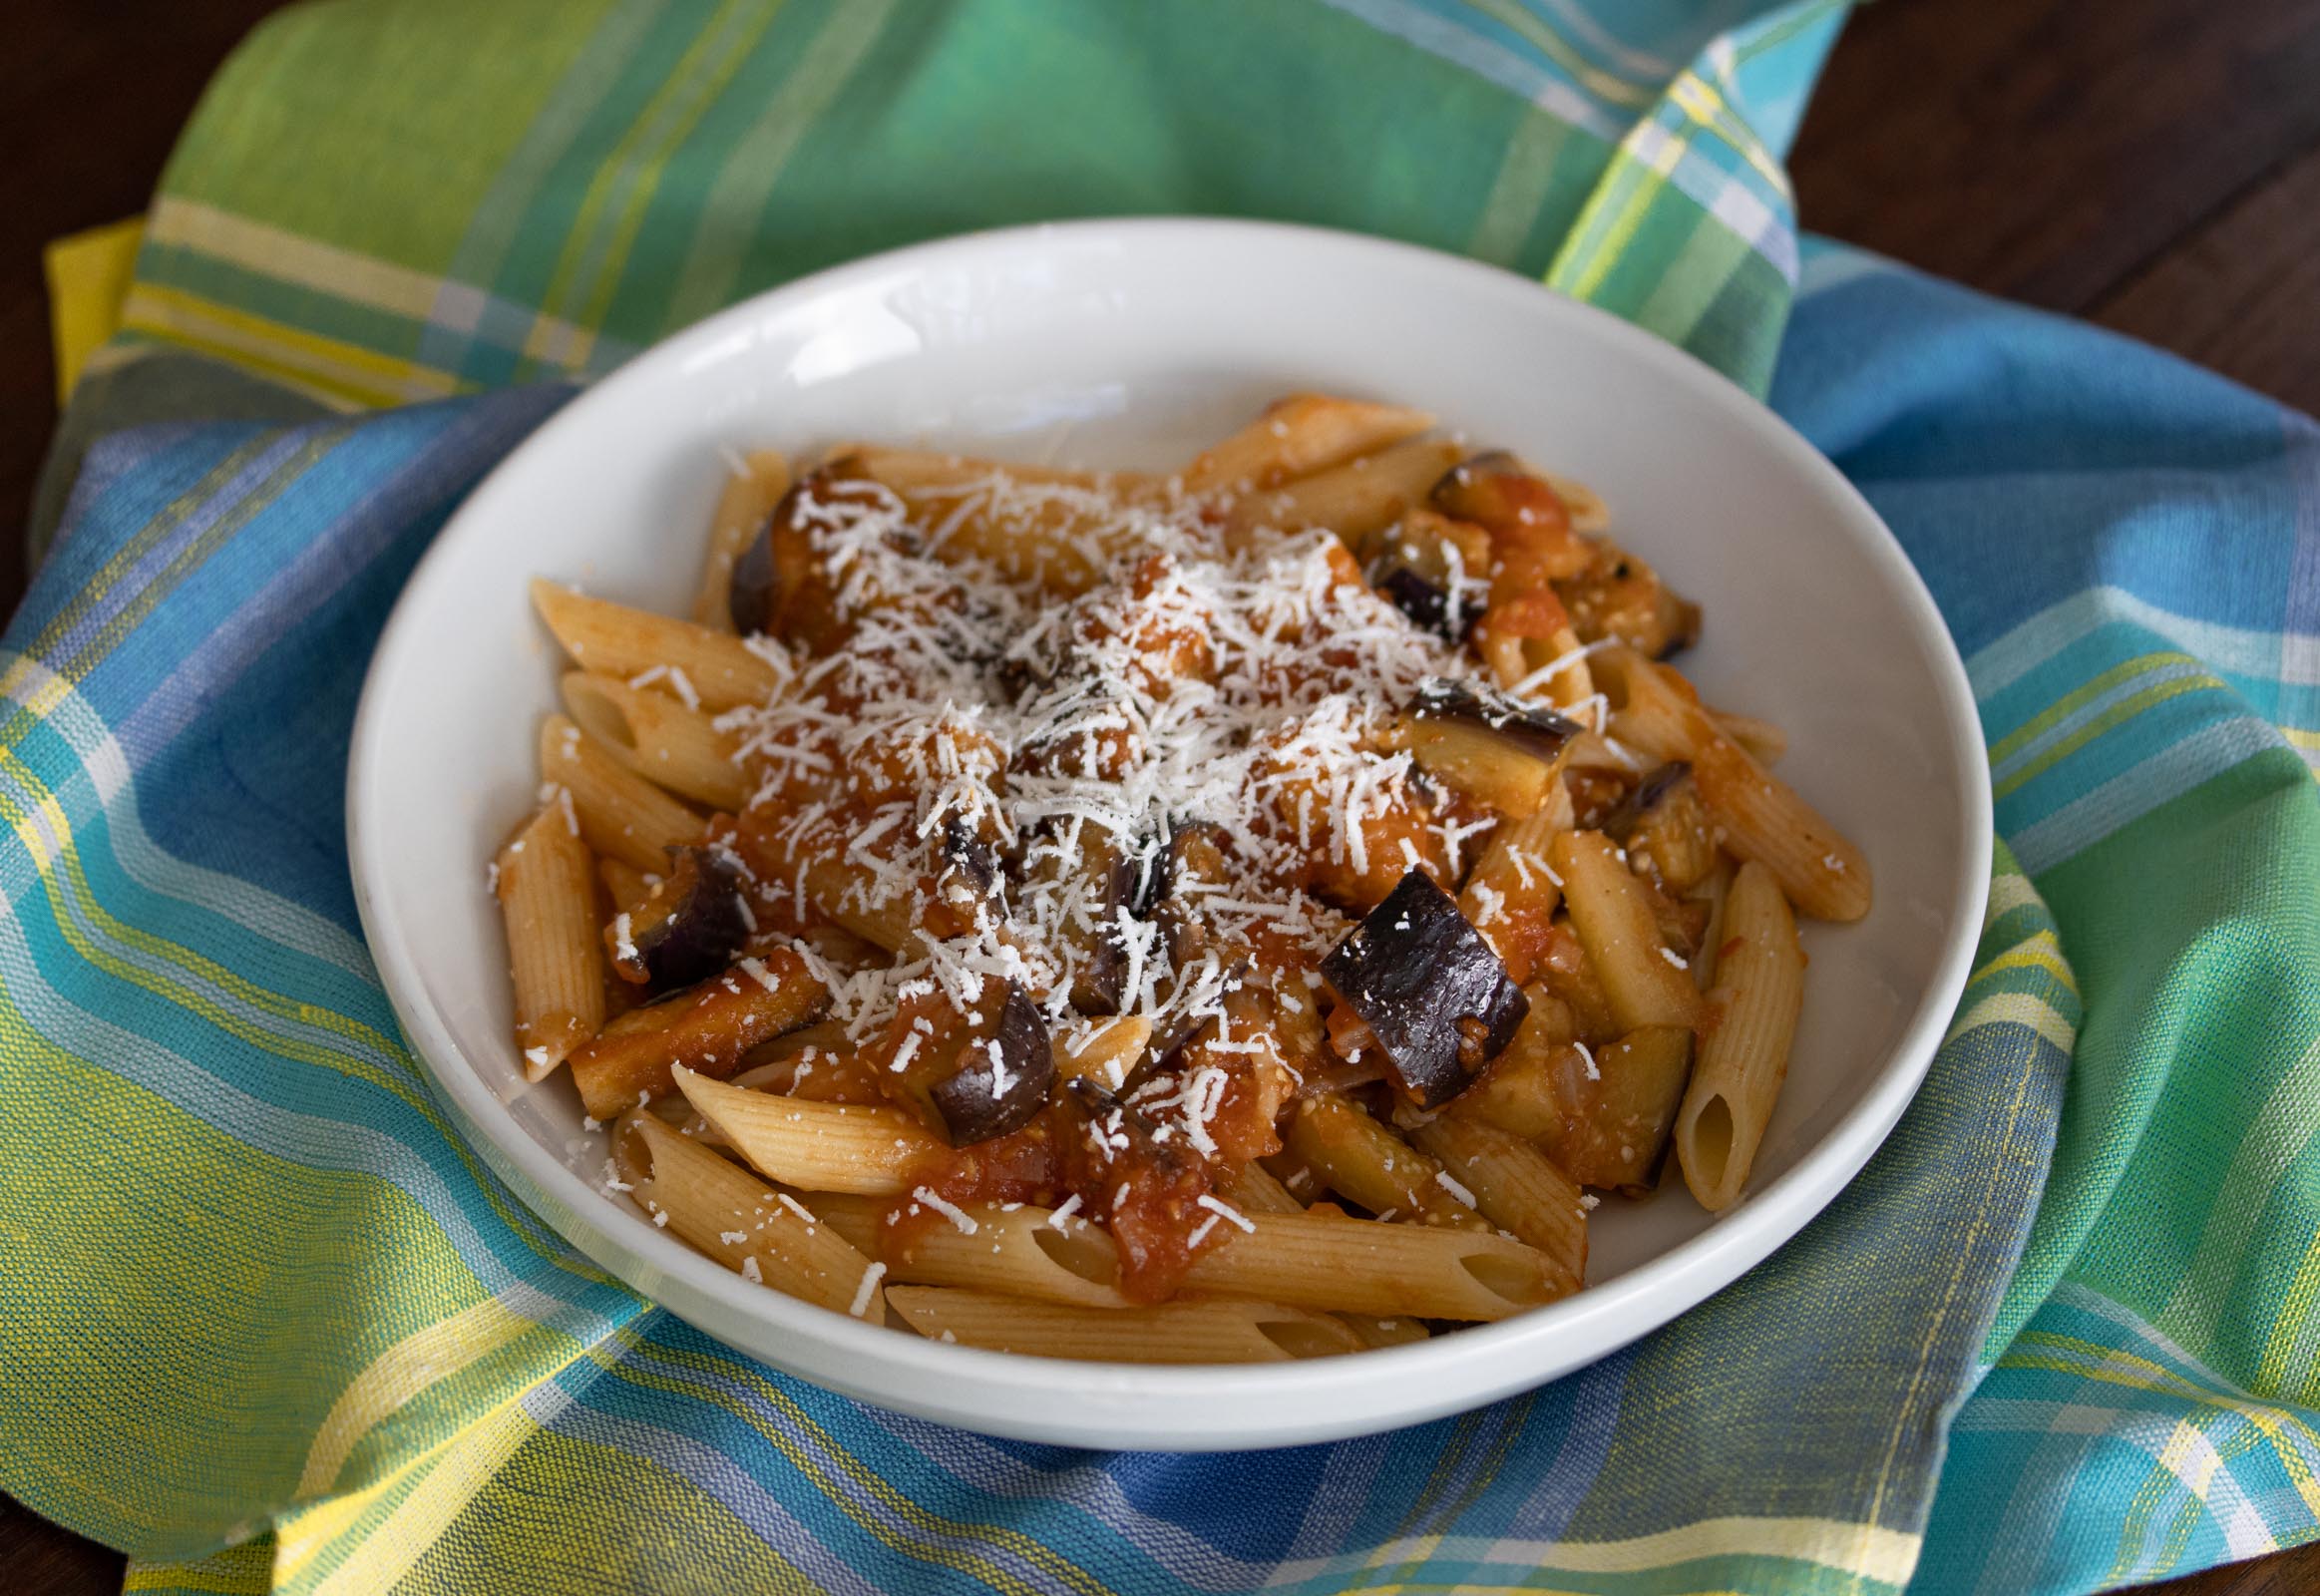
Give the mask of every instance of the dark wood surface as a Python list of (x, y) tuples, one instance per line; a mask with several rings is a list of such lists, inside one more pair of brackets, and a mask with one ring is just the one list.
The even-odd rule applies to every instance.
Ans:
[[(1827, 69), (1792, 162), (1804, 224), (1994, 292), (2086, 317), (2172, 349), (2309, 411), (2320, 403), (2320, 0), (1879, 0), (1853, 18)], [(0, 608), (11, 607), (23, 585), (20, 532), (55, 409), (40, 246), (54, 236), (137, 212), (202, 84), (235, 40), (280, 0), (38, 0), (11, 9), (11, 46), (0, 54)], [(0, 1497), (0, 1583), (23, 1596), (87, 1596), (120, 1588), (121, 1558)], [(2152, 1588), (2172, 1596), (2291, 1596), (2320, 1590), (2320, 1544)]]

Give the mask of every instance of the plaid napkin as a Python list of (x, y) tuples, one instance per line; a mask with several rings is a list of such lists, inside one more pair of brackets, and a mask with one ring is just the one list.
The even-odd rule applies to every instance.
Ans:
[[(0, 662), (0, 1486), (133, 1554), (136, 1590), (1075, 1592), (2085, 1590), (2247, 1555), (2320, 1532), (2320, 437), (2309, 423), (2159, 355), (1829, 248), (1798, 258), (1777, 160), (1840, 12), (1796, 4), (1713, 35), (1732, 7), (1541, 0), (1278, 0), (1265, 6), (620, 0), (397, 3), (295, 10), (265, 28), (222, 73), (164, 180), (116, 338), (90, 362), (51, 479), (73, 487), (55, 544)], [(1924, 571), (1967, 654), (1993, 749), (2002, 849), (1978, 972), (1923, 1092), (1868, 1170), (1788, 1248), (1711, 1303), (1616, 1359), (1483, 1412), (1338, 1445), (1224, 1457), (1066, 1451), (964, 1434), (832, 1397), (721, 1349), (601, 1275), (516, 1203), (459, 1142), (406, 1053), (359, 942), (340, 838), (343, 749), (368, 647), (412, 561), (477, 477), (587, 375), (714, 304), (830, 260), (970, 224), (1129, 208), (1226, 210), (1333, 221), (1492, 257), (1634, 317), (1761, 389), (1866, 489)]]

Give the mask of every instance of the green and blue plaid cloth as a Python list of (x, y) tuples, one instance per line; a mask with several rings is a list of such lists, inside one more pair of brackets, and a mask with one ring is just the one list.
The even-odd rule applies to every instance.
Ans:
[[(116, 338), (81, 384), (57, 459), (55, 542), (0, 659), (0, 1486), (134, 1555), (129, 1586), (154, 1591), (1440, 1592), (2078, 1592), (2252, 1555), (2320, 1533), (2320, 431), (2164, 356), (1796, 237), (1779, 160), (1842, 9), (1588, 0), (1179, 0), (1163, 5), (902, 0), (341, 0), (268, 23), (220, 74), (162, 184)], [(779, 1376), (676, 1323), (569, 1250), (466, 1151), (403, 1046), (358, 937), (341, 838), (343, 755), (363, 665), (402, 579), (459, 497), (583, 378), (735, 296), (871, 249), (1005, 220), (1168, 209), (1283, 216), (1380, 232), (1489, 258), (1636, 319), (1759, 390), (1865, 489), (1925, 574), (1968, 660), (1991, 745), (2002, 847), (1977, 974), (1922, 1093), (1870, 1168), (1789, 1247), (1700, 1310), (1598, 1367), (1472, 1415), (1334, 1445), (1223, 1457), (1069, 1451), (974, 1436), (868, 1408)]]

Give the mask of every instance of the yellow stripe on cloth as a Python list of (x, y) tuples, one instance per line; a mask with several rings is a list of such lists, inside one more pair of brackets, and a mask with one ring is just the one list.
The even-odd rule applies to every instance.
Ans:
[(378, 408), (452, 394), (458, 385), (446, 374), (224, 305), (177, 288), (140, 284), (131, 290), (123, 309), (124, 328), (161, 337), (233, 360), (264, 373), (332, 395), (340, 402)]
[(494, 1297), (485, 1299), (443, 1321), (422, 1328), (386, 1350), (340, 1393), (314, 1438), (296, 1490), (302, 1498), (329, 1490), (351, 1451), (377, 1424), (434, 1384), (466, 1368), (536, 1327), (535, 1322)]
[(117, 332), (143, 234), (143, 217), (133, 217), (52, 240), (43, 253), (49, 298), (58, 406), (63, 408), (94, 352)]

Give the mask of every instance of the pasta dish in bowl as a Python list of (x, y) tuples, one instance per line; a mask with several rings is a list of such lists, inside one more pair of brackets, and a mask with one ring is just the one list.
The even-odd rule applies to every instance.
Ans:
[(1146, 222), (1031, 229), (932, 244), (790, 284), (675, 336), (571, 402), (466, 498), (410, 581), (373, 660), (348, 778), (357, 900), (387, 996), (459, 1133), (501, 1181), (616, 1283), (786, 1372), (907, 1412), (1044, 1441), (1181, 1448), (1282, 1444), (1412, 1422), (1540, 1383), (1666, 1324), (1793, 1236), (1860, 1168), (1909, 1100), (1962, 989), (1988, 879), (1988, 802), (1970, 692), (1921, 584), (1859, 497), (1766, 410), (1651, 336), (1488, 268), (1374, 240), (1240, 223)]
[(1603, 502), (1502, 452), (1471, 452), (1409, 408), (1297, 394), (1168, 476), (1072, 473), (874, 446), (842, 446), (795, 482), (770, 450), (737, 461), (691, 618), (659, 616), (540, 581), (534, 603), (575, 666), (540, 734), (541, 802), (491, 867), (513, 950), (518, 1041), (536, 1080), (566, 1063), (592, 1119), (615, 1126), (605, 1185), (742, 1276), (838, 1311), (992, 1350), (1138, 1362), (1253, 1361), (1359, 1351), (1546, 1304), (1580, 1287), (1592, 1190), (1649, 1194), (1671, 1155), (1694, 1199), (1721, 1209), (1740, 1191), (1784, 1074), (1803, 982), (1792, 909), (1844, 921), (1867, 912), (1871, 874), (1859, 853), (1776, 776), (1777, 728), (1706, 706), (1672, 665), (1702, 615), (1611, 534)]

